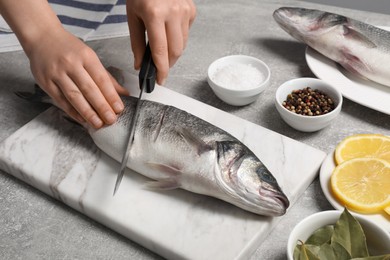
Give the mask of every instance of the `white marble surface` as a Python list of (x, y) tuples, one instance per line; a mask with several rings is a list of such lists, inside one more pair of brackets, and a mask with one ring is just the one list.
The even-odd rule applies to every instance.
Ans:
[[(159, 192), (143, 189), (146, 178), (128, 169), (115, 198), (112, 193), (119, 164), (100, 151), (92, 142), (85, 130), (65, 120), (56, 108), (50, 108), (6, 139), (0, 146), (0, 168), (62, 202), (162, 256), (171, 259), (247, 259), (255, 251), (266, 236), (282, 217), (273, 218), (258, 216), (216, 199), (180, 190)], [(292, 203), (301, 195), (316, 176), (325, 156), (324, 152), (244, 120), (205, 104), (165, 88), (157, 87), (155, 91), (146, 98), (176, 106), (210, 122), (226, 130), (246, 144), (269, 168)], [(136, 94), (137, 78), (127, 74), (126, 85), (132, 88), (132, 93)]]
[[(292, 6), (321, 9), (346, 15), (376, 25), (390, 26), (390, 17), (385, 15), (293, 0), (195, 0), (198, 12), (197, 17), (192, 27), (187, 47), (183, 55), (171, 70), (165, 87), (279, 133), (328, 153), (333, 152), (336, 144), (349, 135), (364, 133), (378, 133), (390, 135), (390, 116), (368, 108), (345, 98), (340, 115), (330, 126), (320, 131), (312, 133), (300, 132), (288, 126), (280, 117), (274, 106), (275, 90), (285, 81), (299, 77), (315, 77), (306, 63), (305, 56), (306, 45), (299, 43), (281, 29), (272, 18), (272, 12), (282, 6)], [(160, 256), (65, 205), (0, 169), (0, 259), (81, 259), (86, 260), (113, 259), (162, 260)], [(263, 60), (270, 68), (272, 74), (269, 87), (262, 93), (256, 102), (244, 107), (235, 107), (227, 105), (216, 97), (208, 86), (206, 78), (208, 66), (215, 60), (221, 57), (236, 54), (249, 55)], [(47, 109), (47, 105), (38, 105), (22, 100), (14, 95), (14, 91), (31, 91), (35, 81), (29, 69), (29, 61), (23, 52), (0, 53), (0, 142), (9, 137), (18, 129)], [(299, 221), (311, 214), (333, 208), (324, 195), (317, 177), (282, 218), (248, 260), (285, 260), (287, 242), (290, 232)], [(105, 66), (111, 65), (132, 70), (134, 61), (128, 37), (87, 42), (89, 46), (95, 51)], [(227, 243), (221, 251), (229, 247), (232, 243)]]

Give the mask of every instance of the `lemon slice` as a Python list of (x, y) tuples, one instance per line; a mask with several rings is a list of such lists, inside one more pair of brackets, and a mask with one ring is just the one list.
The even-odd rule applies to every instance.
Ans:
[(345, 161), (350, 159), (363, 157), (380, 158), (390, 162), (390, 137), (384, 135), (376, 134), (360, 134), (356, 135), (353, 135), (346, 138), (338, 144), (335, 150), (335, 159), (337, 164), (340, 164)]
[(390, 206), (388, 207), (387, 207), (384, 209), (386, 213), (390, 216)]
[(380, 212), (387, 207), (390, 207), (390, 163), (382, 159), (374, 158), (356, 158), (344, 162), (336, 167), (333, 172), (331, 178), (331, 187), (335, 197), (347, 207), (353, 210), (364, 213), (373, 213)]

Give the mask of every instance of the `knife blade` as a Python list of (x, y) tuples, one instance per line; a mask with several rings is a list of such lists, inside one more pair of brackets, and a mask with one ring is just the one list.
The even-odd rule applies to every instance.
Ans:
[(127, 139), (127, 144), (122, 158), (120, 170), (118, 173), (114, 189), (113, 196), (115, 195), (119, 187), (123, 177), (129, 157), (129, 155), (134, 138), (135, 131), (136, 127), (136, 123), (139, 115), (140, 109), (142, 102), (142, 97), (145, 90), (148, 93), (150, 93), (154, 90), (156, 74), (156, 68), (152, 58), (149, 42), (146, 47), (139, 75), (140, 94), (139, 95), (135, 111), (132, 117), (130, 125), (130, 130)]

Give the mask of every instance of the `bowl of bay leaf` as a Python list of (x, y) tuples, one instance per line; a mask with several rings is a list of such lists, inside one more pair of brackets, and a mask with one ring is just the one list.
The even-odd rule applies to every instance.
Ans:
[(295, 226), (289, 236), (287, 248), (287, 255), (289, 260), (300, 259), (319, 259), (323, 260), (332, 259), (355, 259), (353, 258), (365, 259), (376, 256), (387, 256), (374, 259), (390, 259), (390, 233), (382, 227), (371, 220), (360, 215), (352, 215), (346, 208), (344, 211), (336, 210), (325, 211), (316, 213), (305, 218)]

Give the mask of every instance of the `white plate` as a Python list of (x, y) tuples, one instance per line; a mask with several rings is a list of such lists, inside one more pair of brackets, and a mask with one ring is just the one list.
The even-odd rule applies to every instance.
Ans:
[[(330, 183), (331, 174), (336, 166), (334, 160), (334, 152), (333, 152), (327, 156), (324, 161), (321, 167), (320, 172), (320, 184), (325, 196), (332, 206), (336, 209), (343, 210), (344, 206), (338, 202), (331, 192)], [(374, 221), (378, 224), (383, 227), (390, 233), (390, 217), (386, 213), (380, 214), (362, 214), (356, 213), (356, 214), (370, 219)]]
[[(312, 72), (319, 78), (337, 87), (341, 91), (343, 96), (353, 101), (362, 105), (373, 109), (390, 115), (390, 87), (385, 86), (377, 83), (360, 78), (348, 72), (341, 66), (309, 47), (306, 50), (305, 57), (308, 65)], [(380, 27), (389, 31), (390, 27)]]

